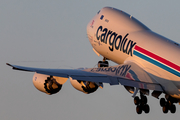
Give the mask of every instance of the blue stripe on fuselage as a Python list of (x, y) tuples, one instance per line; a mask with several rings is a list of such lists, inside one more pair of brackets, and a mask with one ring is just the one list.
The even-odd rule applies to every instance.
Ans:
[(166, 66), (163, 64), (147, 56), (143, 55), (144, 54), (137, 52), (139, 51), (134, 50), (133, 53), (135, 55), (153, 64), (171, 73), (179, 77), (180, 77), (180, 73), (171, 68), (170, 68), (167, 66)]

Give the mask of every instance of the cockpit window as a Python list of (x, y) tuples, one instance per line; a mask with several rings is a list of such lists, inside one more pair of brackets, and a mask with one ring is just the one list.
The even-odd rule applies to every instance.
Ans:
[(104, 17), (104, 15), (101, 15), (100, 19), (102, 20)]

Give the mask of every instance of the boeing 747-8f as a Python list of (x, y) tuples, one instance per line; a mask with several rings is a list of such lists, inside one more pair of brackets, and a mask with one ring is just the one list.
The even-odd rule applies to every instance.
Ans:
[[(162, 93), (165, 94), (165, 97), (160, 99), (160, 106), (162, 107), (162, 111), (166, 114), (169, 110), (172, 114), (176, 112), (176, 108), (175, 104), (180, 102), (180, 48), (179, 44), (156, 33), (151, 30), (139, 21), (132, 16), (128, 14), (121, 10), (116, 9), (111, 7), (104, 7), (94, 16), (87, 26), (87, 35), (95, 53), (99, 55), (103, 56), (103, 60), (98, 62), (98, 68), (78, 69), (47, 69), (26, 67), (14, 65), (6, 63), (14, 69), (18, 70), (34, 72), (33, 81), (34, 86), (39, 90), (50, 95), (56, 93), (60, 91), (62, 86), (67, 80), (69, 77), (72, 86), (78, 90), (88, 94), (96, 91), (99, 87), (102, 88), (104, 83), (108, 83), (111, 85), (123, 85), (128, 92), (131, 93), (134, 98), (134, 103), (136, 106), (136, 113), (141, 114), (143, 110), (145, 113), (149, 113), (150, 109), (146, 95), (147, 96), (152, 91), (151, 95), (157, 99)], [(118, 64), (117, 66), (108, 66), (108, 59)]]

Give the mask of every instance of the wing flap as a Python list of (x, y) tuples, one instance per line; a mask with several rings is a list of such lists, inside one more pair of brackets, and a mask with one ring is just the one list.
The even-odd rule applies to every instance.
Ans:
[(70, 77), (74, 78), (73, 79), (85, 81), (97, 82), (108, 83), (111, 85), (119, 85), (119, 83), (118, 78), (110, 76), (94, 76), (96, 75), (92, 76), (75, 76), (71, 75)]
[(118, 79), (120, 84), (125, 86), (129, 86), (138, 88), (142, 89), (146, 89), (159, 91), (163, 91), (162, 86), (160, 84), (152, 83), (148, 83), (136, 81), (127, 80), (126, 78), (126, 80), (124, 79), (118, 78), (120, 79)]

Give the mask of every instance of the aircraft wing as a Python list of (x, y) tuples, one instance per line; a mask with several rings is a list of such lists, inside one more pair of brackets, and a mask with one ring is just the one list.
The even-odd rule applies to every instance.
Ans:
[(93, 68), (85, 69), (51, 69), (37, 68), (25, 67), (16, 65), (12, 65), (7, 63), (7, 65), (11, 66), (13, 69), (18, 70), (33, 72), (35, 72), (41, 74), (49, 75), (54, 76), (69, 78), (70, 77), (77, 80), (88, 81), (94, 82), (99, 83), (97, 82), (104, 83), (108, 83), (111, 85), (119, 85), (119, 83), (122, 85), (127, 86), (134, 87), (142, 89), (146, 89), (159, 91), (163, 91), (163, 90), (162, 86), (153, 79), (149, 74), (136, 64), (131, 62), (128, 63), (110, 67)]

